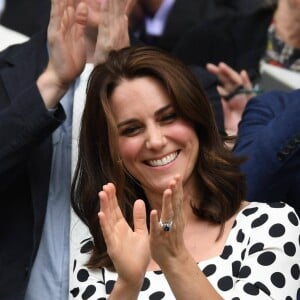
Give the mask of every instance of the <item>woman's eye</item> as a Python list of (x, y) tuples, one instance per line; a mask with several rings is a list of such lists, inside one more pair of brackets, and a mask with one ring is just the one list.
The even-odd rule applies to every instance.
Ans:
[(177, 116), (176, 112), (171, 112), (173, 113), (169, 113), (162, 116), (160, 121), (163, 122), (168, 122), (166, 123), (171, 122), (177, 118)]
[(140, 129), (140, 127), (136, 126), (133, 126), (125, 128), (121, 131), (121, 135), (124, 136), (132, 136), (138, 133)]

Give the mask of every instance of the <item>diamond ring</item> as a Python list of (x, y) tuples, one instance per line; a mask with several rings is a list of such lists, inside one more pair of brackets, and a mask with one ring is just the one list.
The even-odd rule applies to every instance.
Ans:
[(171, 231), (173, 223), (173, 221), (172, 220), (166, 221), (164, 221), (164, 222), (160, 220), (159, 223), (159, 224), (163, 230), (164, 231), (166, 232)]

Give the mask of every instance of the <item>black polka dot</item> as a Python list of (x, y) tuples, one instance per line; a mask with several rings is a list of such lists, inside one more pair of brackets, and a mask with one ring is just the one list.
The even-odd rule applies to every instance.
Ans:
[(74, 298), (78, 296), (79, 292), (79, 288), (77, 287), (78, 288), (73, 288), (70, 292)]
[(291, 212), (288, 214), (288, 218), (291, 223), (295, 226), (298, 226), (299, 222), (299, 220), (297, 216), (294, 212)]
[(295, 243), (289, 242), (287, 242), (284, 246), (284, 251), (287, 255), (292, 257), (293, 256), (294, 256), (296, 252), (296, 248), (294, 244)]
[(246, 216), (248, 216), (255, 213), (258, 209), (258, 207), (253, 207), (255, 208), (246, 208), (242, 213)]
[(233, 251), (233, 250), (232, 246), (228, 245), (224, 247), (223, 252), (220, 257), (223, 259), (228, 259), (232, 253)]
[(158, 275), (162, 275), (163, 274), (161, 270), (157, 270), (153, 272), (154, 274)]
[(165, 293), (161, 291), (157, 291), (159, 292), (156, 292), (152, 294), (149, 296), (149, 300), (159, 300), (164, 298), (165, 294)]
[(81, 241), (80, 244), (83, 244), (87, 242), (87, 241), (91, 241), (91, 237), (90, 237), (88, 238), (87, 238)]
[(246, 249), (243, 249), (241, 253), (241, 259), (244, 260), (246, 251)]
[(143, 291), (147, 290), (150, 286), (150, 280), (149, 279), (145, 277), (144, 280), (143, 284), (141, 288), (141, 291)]
[(264, 214), (254, 220), (251, 225), (252, 228), (255, 228), (261, 226), (268, 220), (268, 215), (266, 214)]
[(289, 296), (287, 296), (285, 300), (293, 300), (293, 298)]
[(237, 235), (237, 242), (238, 242), (242, 243), (244, 240), (245, 236), (242, 230), (243, 229), (240, 229)]
[(94, 245), (92, 241), (89, 241), (87, 242), (81, 247), (80, 252), (82, 253), (86, 253), (90, 252), (93, 248)]
[(87, 281), (87, 280), (89, 276), (89, 275), (88, 271), (84, 269), (80, 269), (77, 274), (77, 278), (80, 282), (84, 282)]
[(269, 234), (270, 236), (275, 238), (283, 236), (285, 232), (285, 227), (281, 224), (277, 223), (272, 226), (271, 227), (269, 231)]
[(204, 273), (206, 277), (208, 277), (214, 274), (216, 270), (216, 265), (212, 264), (209, 264), (211, 265), (207, 265), (203, 270), (203, 274)]
[(232, 273), (234, 277), (238, 277), (240, 271), (241, 263), (240, 261), (234, 261), (232, 264)]
[(283, 288), (285, 285), (285, 278), (283, 274), (279, 272), (276, 272), (271, 275), (271, 281), (273, 284), (275, 286), (279, 288)]
[(244, 288), (243, 288), (246, 293), (250, 295), (257, 296), (259, 294), (259, 290), (258, 287), (257, 287), (254, 285), (250, 283), (246, 283), (244, 286)]
[(287, 205), (283, 202), (271, 202), (273, 203), (268, 203), (269, 206), (273, 208), (282, 208), (286, 206)]
[(115, 282), (114, 280), (111, 280), (107, 281), (107, 282), (105, 286), (106, 290), (107, 295), (108, 294), (112, 294), (111, 293), (114, 287), (115, 283)]
[(75, 269), (77, 264), (77, 260), (75, 259), (74, 258), (73, 265), (73, 273)]
[(86, 300), (92, 296), (96, 291), (96, 287), (92, 285), (89, 285), (83, 293), (82, 295), (82, 299), (85, 300)]
[(232, 300), (240, 300), (240, 298), (239, 297), (236, 297), (232, 298)]
[(233, 285), (233, 281), (231, 277), (230, 276), (226, 276), (224, 277), (220, 279), (219, 279), (218, 283), (217, 283), (220, 290), (225, 291), (232, 289)]
[(237, 223), (237, 221), (235, 219), (234, 222), (232, 226), (232, 229), (236, 227)]
[(261, 282), (256, 282), (255, 285), (256, 286), (262, 291), (269, 296), (271, 295), (271, 293), (269, 289)]
[(299, 280), (300, 276), (300, 269), (299, 264), (294, 264), (291, 268), (291, 275), (295, 280)]
[(271, 265), (275, 260), (276, 258), (276, 256), (273, 252), (269, 251), (268, 251), (263, 253), (258, 256), (257, 260), (260, 265), (267, 266)]
[(239, 275), (240, 278), (247, 278), (251, 273), (251, 269), (247, 266), (243, 266), (240, 270)]
[(249, 255), (254, 254), (254, 253), (262, 251), (264, 248), (264, 244), (262, 243), (257, 243), (253, 245), (252, 245), (250, 249), (249, 250)]

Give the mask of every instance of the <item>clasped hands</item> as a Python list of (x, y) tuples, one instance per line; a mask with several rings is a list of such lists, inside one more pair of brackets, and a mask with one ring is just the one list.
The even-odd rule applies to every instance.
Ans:
[[(120, 280), (127, 283), (128, 287), (140, 285), (143, 282), (144, 276), (150, 261), (152, 259), (159, 265), (161, 269), (167, 268), (170, 263), (185, 249), (183, 238), (184, 223), (183, 212), (183, 192), (181, 176), (177, 175), (170, 182), (168, 187), (163, 193), (162, 198), (161, 211), (156, 210), (152, 210), (150, 214), (150, 229), (148, 232), (145, 204), (143, 200), (139, 199), (135, 201), (133, 209), (133, 216), (134, 230), (129, 226), (123, 215), (119, 206), (114, 184), (110, 183), (104, 185), (102, 191), (99, 192), (100, 204), (101, 209), (98, 215), (100, 224), (106, 244), (108, 253), (114, 264)], [(168, 220), (172, 219), (173, 223), (172, 229), (166, 232), (160, 227), (159, 219)]]

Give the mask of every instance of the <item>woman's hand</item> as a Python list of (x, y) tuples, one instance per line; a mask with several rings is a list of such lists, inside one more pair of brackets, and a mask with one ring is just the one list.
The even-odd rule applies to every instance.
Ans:
[(145, 205), (142, 200), (137, 200), (134, 205), (133, 213), (134, 225), (134, 231), (130, 228), (121, 211), (117, 201), (115, 186), (111, 183), (103, 186), (103, 190), (99, 194), (101, 210), (98, 215), (103, 234), (106, 244), (108, 253), (113, 262), (118, 274), (118, 280), (122, 281), (122, 286), (126, 286), (129, 288), (139, 288), (143, 281), (146, 270), (150, 260), (149, 237), (146, 222), (146, 214)]
[(111, 50), (118, 50), (123, 48), (129, 46), (128, 21), (128, 14), (135, 0), (104, 0), (101, 4), (99, 18), (98, 33), (95, 52), (94, 62), (96, 64), (105, 62)]
[(162, 209), (160, 219), (161, 222), (167, 222), (172, 220), (172, 226), (170, 231), (164, 231), (160, 224), (159, 219), (158, 212), (155, 210), (152, 211), (150, 217), (150, 246), (152, 258), (158, 263), (162, 270), (170, 265), (178, 259), (184, 259), (189, 255), (184, 244), (183, 235), (184, 228), (183, 205), (183, 192), (182, 181), (180, 175), (176, 175), (170, 183), (168, 188), (163, 192)]
[(84, 32), (87, 20), (88, 11), (85, 3), (81, 2), (75, 7), (74, 0), (51, 0), (51, 10), (50, 19), (48, 27), (48, 39), (49, 61), (47, 68), (39, 77), (37, 83), (39, 89), (47, 108), (52, 108), (56, 106), (58, 102), (67, 90), (72, 82), (82, 71), (86, 62), (86, 47), (85, 43)]

